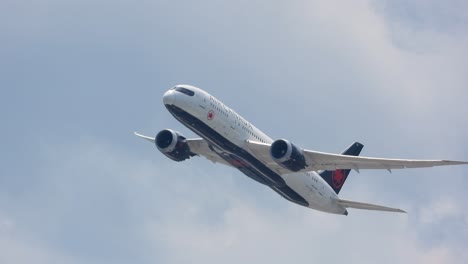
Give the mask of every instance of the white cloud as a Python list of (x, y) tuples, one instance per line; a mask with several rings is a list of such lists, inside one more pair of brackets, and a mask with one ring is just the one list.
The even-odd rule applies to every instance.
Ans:
[[(289, 14), (294, 21), (291, 27), (298, 27), (292, 30), (297, 34), (305, 36), (301, 39), (310, 43), (319, 41), (324, 46), (324, 50), (332, 49), (339, 55), (338, 59), (357, 68), (357, 78), (368, 78), (367, 93), (371, 93), (373, 99), (380, 100), (390, 106), (395, 111), (403, 110), (402, 115), (407, 113), (423, 115), (429, 112), (437, 111), (441, 98), (446, 99), (448, 95), (453, 99), (463, 94), (467, 79), (461, 71), (467, 66), (468, 53), (465, 48), (468, 44), (468, 36), (428, 30), (408, 33), (406, 25), (401, 23), (397, 28), (393, 21), (384, 16), (373, 7), (373, 1), (364, 0), (350, 2), (334, 1), (305, 1), (298, 5), (292, 5)], [(410, 51), (396, 44), (404, 42), (414, 46)]]
[(417, 230), (405, 215), (385, 214), (352, 211), (349, 217), (340, 217), (319, 213), (293, 205), (284, 206), (277, 211), (264, 210), (259, 204), (252, 204), (239, 199), (233, 201), (229, 209), (225, 210), (222, 223), (215, 225), (193, 221), (190, 217), (181, 221), (178, 216), (163, 222), (155, 222), (149, 229), (157, 243), (167, 245), (166, 263), (194, 262), (217, 263), (238, 263), (242, 261), (278, 263), (302, 261), (307, 260), (321, 262), (339, 263), (346, 261), (364, 263), (395, 263), (412, 263), (416, 262), (439, 263), (462, 263), (467, 256), (458, 254), (463, 245), (456, 248), (442, 246), (428, 247), (418, 237)]
[(426, 207), (420, 209), (420, 220), (422, 224), (429, 224), (441, 221), (445, 219), (443, 218), (448, 218), (456, 216), (463, 215), (464, 211), (460, 208), (458, 203), (449, 198), (443, 197), (438, 199)]
[[(40, 263), (49, 263), (59, 260), (63, 263), (105, 262), (109, 255), (117, 254), (120, 263), (141, 253), (141, 262), (178, 263), (182, 262), (229, 263), (266, 261), (273, 263), (312, 261), (338, 263), (346, 261), (365, 263), (395, 263), (427, 262), (432, 263), (462, 263), (466, 257), (461, 245), (448, 241), (434, 245), (427, 245), (424, 240), (424, 229), (417, 228), (427, 220), (414, 221), (413, 214), (392, 214), (352, 210), (347, 217), (321, 213), (289, 203), (268, 189), (248, 180), (238, 172), (221, 166), (212, 165), (201, 159), (174, 163), (154, 151), (155, 158), (147, 159), (101, 140), (83, 139), (77, 142), (59, 146), (45, 145), (44, 168), (40, 174), (48, 188), (32, 189), (33, 194), (42, 193), (33, 204), (18, 203), (13, 215), (21, 221), (12, 225), (13, 218), (4, 218), (3, 222), (20, 229), (24, 229), (25, 235), (10, 237), (4, 235), (0, 237), (2, 248), (1, 259), (8, 263), (14, 259), (23, 264), (34, 258)], [(447, 200), (436, 201), (423, 210), (422, 216), (433, 213), (438, 224), (443, 224), (448, 217), (464, 217), (447, 196)], [(356, 189), (347, 196), (354, 196), (353, 192), (370, 201), (388, 198), (386, 194), (380, 194)], [(153, 147), (135, 138), (135, 144), (141, 143), (142, 150)], [(48, 203), (46, 207), (32, 208), (44, 203)], [(98, 248), (99, 253), (93, 251), (94, 246)], [(29, 219), (20, 219), (27, 214)], [(410, 200), (403, 203), (412, 204)]]

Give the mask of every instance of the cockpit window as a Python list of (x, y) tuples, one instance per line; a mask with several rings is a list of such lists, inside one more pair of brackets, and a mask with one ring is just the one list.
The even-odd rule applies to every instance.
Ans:
[(190, 96), (194, 96), (194, 92), (186, 88), (180, 87), (176, 87), (175, 90), (179, 92), (183, 93)]

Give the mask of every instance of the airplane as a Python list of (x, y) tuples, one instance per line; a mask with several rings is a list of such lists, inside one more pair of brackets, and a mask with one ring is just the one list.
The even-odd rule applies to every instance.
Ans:
[(340, 199), (338, 195), (344, 184), (351, 170), (358, 172), (365, 169), (381, 169), (388, 170), (399, 169), (468, 164), (468, 162), (444, 160), (421, 160), (393, 159), (366, 157), (359, 156), (364, 145), (358, 142), (352, 144), (340, 154), (335, 154), (309, 150), (298, 147), (290, 141), (285, 139), (272, 139), (222, 102), (202, 89), (189, 85), (177, 85), (164, 93), (163, 102), (168, 111), (180, 122), (202, 138), (187, 138), (177, 131), (170, 129), (161, 130), (155, 137), (147, 136), (134, 132), (135, 135), (155, 144), (159, 151), (172, 160), (180, 162), (195, 156), (202, 156), (211, 161), (233, 167), (257, 182), (269, 187), (287, 200), (305, 207), (332, 214), (348, 215), (347, 208), (406, 213), (402, 210), (385, 206)]

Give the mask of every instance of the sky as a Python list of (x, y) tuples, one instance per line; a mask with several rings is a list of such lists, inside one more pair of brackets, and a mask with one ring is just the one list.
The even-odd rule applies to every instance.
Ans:
[(238, 171), (197, 158), (178, 163), (169, 160), (148, 143), (133, 136), (133, 130), (153, 136), (162, 129), (173, 128), (188, 137), (197, 136), (171, 117), (162, 104), (162, 93), (176, 84), (190, 84), (208, 91), (273, 138), (286, 138), (302, 148), (338, 153), (356, 140), (365, 145), (362, 155), (379, 157), (468, 160), (468, 7), (464, 0), (435, 1), (367, 0), (345, 1), (291, 1), (241, 0), (237, 1), (93, 0), (2, 0), (0, 4), (0, 108), (2, 148), (0, 152), (0, 263), (238, 263), (243, 262), (294, 263), (468, 263), (468, 166), (404, 170), (352, 172), (340, 194), (340, 198), (380, 204), (405, 209), (409, 214), (398, 214), (352, 210), (347, 217), (318, 212), (288, 202), (269, 189), (249, 179)]

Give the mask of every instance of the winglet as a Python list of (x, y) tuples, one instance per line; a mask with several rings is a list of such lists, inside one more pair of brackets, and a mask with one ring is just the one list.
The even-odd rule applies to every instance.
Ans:
[(149, 141), (153, 143), (155, 142), (155, 138), (154, 138), (140, 134), (136, 132), (134, 132), (134, 136), (135, 134), (136, 136), (144, 139)]

